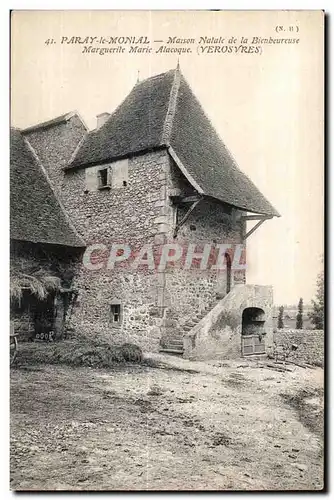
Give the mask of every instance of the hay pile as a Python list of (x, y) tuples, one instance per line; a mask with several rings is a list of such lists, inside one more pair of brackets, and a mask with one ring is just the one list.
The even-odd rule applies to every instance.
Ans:
[(27, 364), (31, 365), (40, 364), (55, 364), (73, 366), (84, 366), (98, 368), (107, 368), (118, 363), (141, 363), (143, 359), (143, 354), (141, 348), (133, 344), (127, 343), (117, 346), (103, 341), (82, 339), (84, 340), (70, 341), (69, 340), (53, 343), (36, 342), (30, 343), (20, 343), (17, 361), (18, 367)]

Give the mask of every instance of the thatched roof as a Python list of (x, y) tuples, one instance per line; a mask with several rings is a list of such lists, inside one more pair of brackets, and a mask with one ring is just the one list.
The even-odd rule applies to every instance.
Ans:
[(71, 247), (84, 247), (85, 245), (68, 218), (54, 192), (47, 176), (35, 153), (18, 129), (11, 129), (10, 162), (10, 235), (12, 239), (40, 243), (63, 245)]
[(61, 278), (52, 275), (48, 275), (42, 270), (34, 275), (32, 274), (20, 273), (13, 271), (10, 275), (10, 296), (11, 300), (20, 302), (23, 294), (24, 290), (28, 290), (33, 295), (43, 301), (50, 293), (59, 291), (61, 286)]
[(270, 216), (280, 216), (275, 209), (251, 181), (238, 167), (232, 156), (215, 130), (179, 69), (175, 69), (147, 79), (137, 84), (123, 102), (101, 128), (88, 133), (82, 142), (72, 162), (67, 168), (77, 168), (105, 162), (158, 148), (167, 147), (193, 186), (203, 194), (245, 210)]

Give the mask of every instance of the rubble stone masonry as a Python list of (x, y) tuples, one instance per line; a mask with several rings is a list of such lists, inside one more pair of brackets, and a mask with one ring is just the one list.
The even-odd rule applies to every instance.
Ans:
[(312, 364), (318, 366), (324, 366), (324, 330), (286, 329), (277, 329), (274, 334), (274, 339), (279, 349), (284, 347), (288, 349), (289, 354), (287, 359), (295, 362)]
[[(227, 242), (240, 243), (244, 228), (241, 222), (233, 222), (232, 213), (221, 204), (202, 200), (180, 229), (177, 237), (173, 238), (176, 221), (182, 218), (187, 208), (180, 208), (178, 215), (170, 195), (178, 188), (185, 194), (193, 192), (188, 182), (178, 171), (166, 149), (130, 157), (127, 163), (127, 177), (126, 186), (97, 189), (95, 184), (91, 182), (98, 169), (106, 167), (113, 168), (113, 163), (65, 172), (60, 188), (60, 195), (62, 202), (77, 230), (89, 246), (96, 243), (105, 245), (109, 251), (113, 243), (126, 244), (139, 251), (145, 244), (162, 245), (167, 242), (187, 245), (191, 242), (198, 244)], [(126, 262), (108, 270), (105, 264), (100, 270), (89, 270), (83, 266), (73, 282), (79, 294), (68, 323), (78, 333), (85, 336), (98, 335), (117, 343), (134, 342), (146, 350), (157, 351), (166, 332), (181, 324), (201, 308), (214, 303), (217, 290), (226, 288), (226, 272), (190, 270), (182, 270), (178, 267), (169, 267), (164, 271), (150, 269), (144, 265), (135, 270)], [(119, 304), (121, 309), (121, 321), (115, 324), (111, 310), (112, 304)], [(99, 258), (104, 259), (100, 251)]]

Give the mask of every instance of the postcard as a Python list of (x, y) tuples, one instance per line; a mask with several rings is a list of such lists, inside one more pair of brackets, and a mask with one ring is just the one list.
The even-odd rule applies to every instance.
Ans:
[(10, 273), (11, 445), (10, 489), (17, 491), (321, 491), (324, 485), (324, 11), (129, 11), (14, 10), (11, 14)]

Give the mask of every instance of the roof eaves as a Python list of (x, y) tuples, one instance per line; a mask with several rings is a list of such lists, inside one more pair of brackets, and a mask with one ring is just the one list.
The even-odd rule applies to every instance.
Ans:
[(10, 241), (26, 242), (38, 245), (52, 245), (60, 247), (64, 247), (64, 246), (77, 249), (82, 249), (86, 247), (86, 245), (76, 245), (70, 244), (72, 245), (67, 245), (60, 243), (57, 241), (46, 240), (35, 238), (31, 238), (27, 239), (23, 237), (19, 237), (15, 236), (14, 237), (10, 236)]
[[(252, 183), (256, 189), (258, 189), (257, 187), (249, 177), (249, 176), (242, 172), (238, 165), (238, 164), (234, 158), (236, 158), (232, 154), (230, 150), (220, 136), (219, 138), (230, 156), (232, 161), (234, 165), (248, 180), (248, 181)], [(269, 211), (262, 212), (262, 215), (268, 215), (280, 217), (280, 215), (267, 199), (266, 201), (267, 203), (271, 208), (272, 209), (269, 213)], [(261, 215), (261, 212), (255, 212), (247, 209), (247, 211), (254, 213), (260, 213)], [(212, 123), (209, 117), (206, 115), (210, 122), (211, 123)], [(240, 209), (245, 210), (244, 208), (240, 208)]]
[(187, 170), (178, 156), (174, 150), (172, 146), (168, 146), (168, 151), (170, 155), (174, 161), (188, 181), (194, 188), (199, 194), (205, 194), (202, 188), (201, 187), (195, 180)]
[(102, 165), (114, 162), (120, 160), (128, 158), (133, 158), (133, 157), (142, 155), (156, 151), (160, 151), (164, 149), (168, 149), (169, 146), (164, 144), (160, 144), (153, 147), (149, 147), (142, 149), (127, 152), (123, 154), (115, 156), (109, 156), (93, 162), (87, 162), (85, 161), (81, 163), (73, 164), (73, 161), (67, 165), (63, 167), (63, 171), (73, 171), (81, 169), (98, 165)]
[[(254, 186), (257, 191), (261, 194), (257, 187), (254, 184), (249, 177), (240, 170), (234, 158), (229, 149), (226, 145), (222, 139), (218, 134), (211, 120), (206, 111), (205, 111), (196, 95), (193, 93), (188, 83), (182, 74), (180, 73), (181, 78), (183, 83), (189, 88), (193, 97), (200, 108), (203, 114), (210, 125), (214, 131), (218, 139), (223, 146), (227, 152), (229, 156), (233, 166), (235, 168)], [(280, 217), (280, 215), (277, 211), (271, 204), (268, 200), (265, 199), (266, 204), (268, 209), (261, 211), (261, 212), (249, 209), (248, 207), (242, 206), (235, 204), (234, 207), (244, 211), (246, 211), (263, 215)], [(175, 150), (170, 146), (171, 155), (184, 174), (184, 176), (186, 171), (188, 176), (193, 179), (191, 175), (187, 171), (186, 168), (179, 158), (177, 162), (173, 156), (174, 155), (177, 157)], [(226, 203), (226, 200), (216, 196), (205, 190), (205, 192), (201, 189), (204, 195)], [(195, 187), (194, 182), (190, 181), (188, 177), (186, 176), (191, 184)]]
[[(188, 181), (198, 193), (205, 196), (205, 197), (214, 199), (219, 201), (223, 203), (227, 203), (225, 200), (216, 197), (206, 193), (187, 170), (178, 156), (174, 150), (172, 146), (169, 146), (167, 150), (174, 161)], [(256, 214), (265, 215), (271, 218), (275, 216), (280, 218), (280, 215), (273, 206), (271, 211), (257, 211), (237, 205), (232, 204), (228, 203), (229, 204), (234, 207), (240, 210)]]

